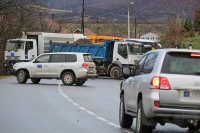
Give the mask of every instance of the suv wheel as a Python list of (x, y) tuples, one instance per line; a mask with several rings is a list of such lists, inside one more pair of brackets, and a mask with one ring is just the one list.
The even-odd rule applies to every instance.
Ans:
[(28, 78), (27, 77), (27, 73), (23, 70), (19, 70), (17, 74), (17, 79), (18, 83), (22, 84), (26, 83)]
[(110, 72), (110, 76), (113, 78), (118, 79), (116, 78), (121, 78), (122, 76), (122, 69), (116, 66), (115, 66), (111, 68)]
[(38, 84), (39, 83), (41, 79), (31, 78), (32, 83), (34, 84)]
[(80, 86), (84, 84), (86, 80), (87, 79), (76, 79), (78, 80), (74, 83), (78, 86)]
[(133, 117), (129, 115), (125, 114), (125, 108), (124, 99), (124, 95), (122, 95), (120, 101), (119, 116), (119, 118), (120, 126), (124, 128), (130, 128), (132, 125), (133, 121)]
[(62, 76), (62, 81), (64, 85), (73, 85), (75, 81), (75, 77), (73, 73), (71, 72), (65, 72)]
[(146, 117), (144, 113), (142, 102), (141, 100), (138, 105), (137, 115), (136, 126), (136, 133), (152, 133), (153, 129), (151, 126), (148, 126), (144, 125), (144, 119), (146, 119)]

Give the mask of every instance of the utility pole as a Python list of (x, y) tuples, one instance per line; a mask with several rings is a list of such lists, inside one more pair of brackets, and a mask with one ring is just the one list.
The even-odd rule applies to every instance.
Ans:
[(98, 24), (99, 24), (99, 20), (97, 16), (97, 36), (99, 33), (99, 28), (100, 28)]
[(135, 2), (130, 2), (128, 5), (128, 38), (130, 38), (130, 5), (133, 5), (134, 3)]
[(81, 29), (81, 33), (84, 34), (84, 16), (85, 12), (84, 14), (85, 10), (85, 0), (83, 0), (82, 7), (82, 20)]
[(137, 36), (137, 32), (136, 34), (137, 30), (137, 26), (136, 17), (135, 19), (135, 39)]

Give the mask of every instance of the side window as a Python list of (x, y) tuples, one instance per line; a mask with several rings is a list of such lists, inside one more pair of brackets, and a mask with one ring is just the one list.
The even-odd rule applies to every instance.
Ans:
[(29, 50), (33, 49), (33, 42), (32, 41), (28, 41), (26, 42), (25, 51), (25, 55), (27, 55)]
[(125, 58), (127, 58), (127, 44), (119, 44), (118, 47), (118, 54)]
[(51, 62), (55, 63), (58, 62), (65, 62), (65, 54), (54, 54), (52, 55), (51, 56)]
[(50, 55), (43, 55), (39, 57), (34, 61), (37, 63), (48, 63), (50, 58)]
[(154, 54), (149, 54), (146, 60), (145, 61), (144, 65), (142, 69), (141, 74), (146, 74), (151, 73), (154, 67), (154, 65), (156, 61), (158, 54), (156, 53), (152, 53)]
[(77, 56), (74, 54), (66, 54), (65, 57), (66, 55), (65, 61), (68, 62), (76, 62), (77, 60)]
[(144, 63), (147, 56), (144, 56), (139, 62), (137, 67), (136, 67), (134, 75), (139, 75), (142, 69)]

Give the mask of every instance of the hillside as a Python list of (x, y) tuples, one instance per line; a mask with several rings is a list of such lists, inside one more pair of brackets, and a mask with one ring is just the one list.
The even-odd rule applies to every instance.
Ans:
[[(183, 17), (183, 13), (185, 18), (193, 19), (194, 15), (194, 10), (198, 8), (197, 4), (192, 0), (134, 0), (135, 4), (131, 6), (131, 13), (130, 13), (132, 18), (137, 18), (142, 21), (148, 20), (153, 21), (165, 20), (171, 16), (178, 13), (179, 15)], [(88, 1), (90, 0), (85, 0), (86, 10), (86, 16), (87, 14), (90, 18), (94, 18), (96, 19), (97, 17), (107, 19), (114, 19), (123, 20), (127, 19), (127, 6), (128, 4), (131, 0), (96, 0)], [(50, 7), (60, 9), (70, 9), (80, 14), (81, 8), (82, 0), (50, 0), (49, 5)]]

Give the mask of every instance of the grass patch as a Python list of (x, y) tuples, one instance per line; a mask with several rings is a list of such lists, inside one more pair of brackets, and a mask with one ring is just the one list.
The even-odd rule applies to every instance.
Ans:
[(187, 49), (188, 48), (189, 48), (190, 43), (192, 45), (192, 49), (200, 49), (200, 36), (198, 32), (196, 32), (194, 37), (188, 37), (184, 39), (184, 43)]
[(10, 75), (6, 76), (0, 76), (0, 80), (1, 79), (7, 78), (12, 76)]

